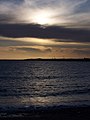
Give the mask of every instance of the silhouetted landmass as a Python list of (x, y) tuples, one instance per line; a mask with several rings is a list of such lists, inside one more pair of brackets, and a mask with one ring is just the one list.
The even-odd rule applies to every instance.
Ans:
[(24, 59), (27, 61), (33, 61), (31, 60), (38, 61), (90, 61), (90, 58), (77, 59), (72, 59), (74, 58), (70, 59), (72, 58), (68, 59), (54, 59), (56, 58), (52, 59), (43, 59), (40, 58), (36, 59)]
[(76, 59), (78, 58), (73, 58), (59, 59), (55, 58), (49, 59), (37, 58), (33, 59), (29, 58), (31, 59), (0, 59), (0, 61), (90, 61), (90, 58), (82, 58)]

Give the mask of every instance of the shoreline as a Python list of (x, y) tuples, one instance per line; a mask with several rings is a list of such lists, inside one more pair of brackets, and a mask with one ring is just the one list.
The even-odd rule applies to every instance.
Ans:
[(43, 59), (39, 58), (37, 59), (0, 59), (0, 61), (90, 61), (90, 58), (86, 58), (80, 59), (81, 58), (77, 59), (72, 59), (74, 58), (66, 59)]

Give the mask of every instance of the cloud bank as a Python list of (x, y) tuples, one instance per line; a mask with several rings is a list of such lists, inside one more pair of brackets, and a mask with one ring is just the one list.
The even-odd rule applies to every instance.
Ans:
[(90, 0), (0, 0), (0, 58), (16, 58), (18, 59), (31, 57), (45, 57), (49, 58), (56, 57), (90, 57)]
[(66, 40), (68, 42), (74, 41), (75, 43), (75, 41), (78, 42), (90, 42), (90, 30), (84, 29), (68, 28), (66, 28), (58, 26), (49, 26), (43, 29), (42, 27), (38, 25), (29, 24), (25, 25), (27, 24), (0, 24), (0, 34), (1, 36), (14, 37), (22, 37), (20, 38), (25, 37), (30, 37), (39, 38), (43, 38), (58, 39), (60, 41), (62, 41), (59, 39), (63, 39), (61, 40), (64, 41)]
[(36, 58), (40, 57), (41, 58), (65, 58), (69, 57), (73, 58), (71, 57), (77, 58), (75, 57), (79, 58), (90, 57), (90, 42), (68, 42), (58, 41), (58, 38), (57, 40), (53, 39), (44, 39), (28, 38), (16, 38), (0, 37), (0, 59), (19, 59), (32, 58)]
[(0, 23), (31, 23), (35, 24), (38, 22), (34, 20), (38, 17), (39, 14), (46, 14), (46, 18), (47, 16), (49, 20), (47, 24), (50, 25), (58, 25), (68, 27), (75, 27), (86, 28), (90, 28), (90, 1), (88, 0), (55, 0), (44, 0), (46, 1), (40, 0), (7, 0), (0, 0)]

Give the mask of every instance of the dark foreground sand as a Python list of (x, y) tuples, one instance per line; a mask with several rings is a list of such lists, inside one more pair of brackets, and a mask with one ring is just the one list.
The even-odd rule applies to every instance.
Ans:
[(28, 111), (24, 112), (22, 111), (16, 111), (12, 113), (11, 112), (7, 113), (3, 113), (0, 118), (0, 120), (90, 120), (90, 107), (77, 107), (73, 108), (69, 108), (55, 109), (40, 110)]

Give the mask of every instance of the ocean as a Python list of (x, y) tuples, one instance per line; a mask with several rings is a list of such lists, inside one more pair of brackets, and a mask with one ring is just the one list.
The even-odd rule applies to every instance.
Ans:
[(42, 61), (44, 60), (39, 61), (35, 61), (31, 60), (25, 61), (24, 60), (20, 61), (16, 60), (8, 61), (2, 61), (4, 60), (0, 61), (0, 115), (1, 115), (6, 112), (15, 111), (37, 110), (40, 109), (59, 108), (57, 109), (68, 107), (88, 106), (90, 106), (90, 62), (88, 61), (55, 61)]

